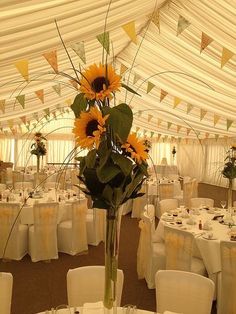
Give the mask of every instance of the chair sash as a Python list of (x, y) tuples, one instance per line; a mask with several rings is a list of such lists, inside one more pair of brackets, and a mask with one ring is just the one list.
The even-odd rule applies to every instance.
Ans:
[(72, 251), (74, 252), (78, 252), (87, 251), (88, 249), (87, 240), (86, 221), (87, 207), (86, 202), (87, 202), (86, 198), (83, 202), (77, 201), (72, 204)]
[(150, 244), (151, 234), (151, 229), (147, 222), (142, 221), (141, 219), (139, 222), (140, 233), (140, 237), (138, 246), (137, 257), (137, 267), (138, 279), (142, 279), (146, 277), (148, 262), (149, 258), (149, 254), (151, 254)]

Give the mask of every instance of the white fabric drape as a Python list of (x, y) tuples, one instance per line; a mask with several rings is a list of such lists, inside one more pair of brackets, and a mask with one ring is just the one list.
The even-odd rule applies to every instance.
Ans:
[(1, 138), (0, 141), (0, 160), (12, 162), (14, 162), (14, 139), (8, 138)]
[(50, 164), (52, 162), (57, 163), (61, 163), (74, 162), (73, 156), (75, 155), (72, 152), (74, 148), (74, 141), (68, 140), (60, 141), (62, 140), (50, 140), (46, 143), (48, 144), (48, 149), (47, 160)]

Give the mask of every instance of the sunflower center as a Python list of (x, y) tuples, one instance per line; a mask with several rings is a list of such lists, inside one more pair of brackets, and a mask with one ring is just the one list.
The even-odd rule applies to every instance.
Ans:
[(97, 77), (91, 84), (91, 86), (94, 92), (98, 93), (99, 92), (103, 90), (103, 89), (104, 83), (107, 88), (109, 85), (109, 80), (108, 80), (104, 77)]
[(89, 136), (93, 136), (93, 132), (97, 130), (98, 130), (98, 126), (99, 124), (97, 120), (93, 120), (89, 121), (86, 127), (86, 135)]

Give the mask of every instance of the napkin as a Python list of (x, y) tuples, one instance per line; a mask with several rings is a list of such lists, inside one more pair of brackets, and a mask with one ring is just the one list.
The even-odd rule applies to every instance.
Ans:
[(104, 309), (103, 302), (101, 301), (94, 303), (84, 303), (83, 308), (83, 309), (82, 313), (85, 314), (104, 314)]

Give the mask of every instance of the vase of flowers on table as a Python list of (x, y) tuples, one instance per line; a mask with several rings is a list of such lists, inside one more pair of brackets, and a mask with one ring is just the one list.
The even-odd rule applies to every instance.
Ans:
[(40, 170), (40, 157), (41, 157), (45, 156), (47, 152), (45, 144), (46, 138), (41, 134), (43, 133), (37, 132), (34, 136), (34, 141), (35, 141), (31, 146), (31, 153), (32, 155), (36, 155), (37, 159), (37, 174)]

